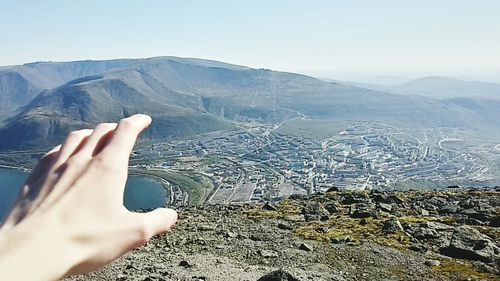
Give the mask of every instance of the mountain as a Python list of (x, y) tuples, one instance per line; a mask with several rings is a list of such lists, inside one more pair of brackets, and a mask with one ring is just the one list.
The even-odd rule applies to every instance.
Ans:
[(139, 59), (124, 59), (97, 61), (91, 60), (68, 62), (41, 62), (29, 63), (22, 65), (0, 67), (0, 121), (1, 121), (21, 107), (26, 105), (44, 89), (49, 89), (78, 78), (104, 73), (110, 71), (139, 67), (145, 64), (151, 64), (167, 60), (171, 61), (182, 60), (183, 64), (197, 65), (209, 67), (224, 67), (230, 69), (240, 69), (245, 67), (208, 60), (188, 59), (180, 59), (172, 57), (155, 57), (157, 58)]
[(491, 98), (485, 97), (463, 97), (461, 98), (457, 98), (445, 100), (445, 102), (451, 103), (475, 112), (482, 116), (486, 119), (491, 120), (500, 120), (500, 99)]
[(410, 95), (418, 95), (433, 98), (442, 99), (464, 97), (487, 97), (500, 99), (500, 84), (482, 82), (472, 81), (465, 81), (451, 78), (431, 76), (433, 77), (426, 77), (414, 80), (408, 82), (394, 87), (388, 88), (386, 89), (399, 94)]
[[(298, 74), (251, 68), (208, 60), (167, 57), (145, 59), (54, 63), (48, 62), (1, 68), (5, 72), (15, 72), (24, 77), (18, 83), (10, 82), (11, 87), (2, 96), (27, 97), (16, 102), (16, 112), (11, 114), (0, 129), (0, 149), (14, 149), (53, 145), (61, 141), (68, 132), (77, 128), (90, 127), (102, 121), (116, 121), (125, 116), (138, 112), (152, 114), (154, 121), (147, 136), (155, 138), (196, 135), (200, 133), (232, 128), (231, 122), (253, 120), (270, 123), (276, 123), (297, 117), (333, 120), (376, 121), (408, 127), (443, 126), (479, 128), (496, 128), (500, 126), (493, 115), (484, 115), (477, 106), (468, 106), (462, 102), (448, 100), (442, 101), (416, 96), (403, 96), (339, 83), (329, 82)], [(22, 104), (39, 89), (46, 89), (27, 104)]]

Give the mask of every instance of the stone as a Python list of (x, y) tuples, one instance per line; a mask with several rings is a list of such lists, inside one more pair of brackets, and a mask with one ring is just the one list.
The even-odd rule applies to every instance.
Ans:
[(260, 255), (261, 256), (265, 258), (277, 258), (278, 256), (278, 255), (275, 251), (267, 250), (259, 250), (258, 252)]
[(431, 222), (426, 222), (421, 225), (430, 229), (432, 229), (438, 231), (450, 231), (454, 230), (454, 227), (443, 223), (438, 222), (434, 222), (430, 221)]
[(341, 189), (335, 186), (330, 187), (326, 192), (328, 193), (329, 192), (339, 192), (340, 190)]
[(372, 212), (371, 212), (367, 210), (354, 210), (351, 214), (350, 216), (353, 218), (365, 218), (372, 217)]
[(234, 238), (238, 237), (238, 234), (229, 230), (227, 230), (225, 236), (229, 238)]
[(392, 210), (392, 205), (384, 203), (379, 203), (378, 205), (379, 207), (382, 211), (390, 213)]
[(493, 217), (490, 222), (489, 225), (489, 226), (494, 227), (500, 227), (500, 215), (496, 215), (498, 216)]
[(330, 241), (331, 243), (335, 244), (348, 243), (352, 241), (353, 241), (351, 237), (349, 236), (345, 236), (343, 237), (335, 238), (331, 238)]
[(289, 273), (283, 270), (278, 270), (267, 274), (258, 279), (258, 281), (300, 281), (300, 280)]
[(314, 249), (312, 245), (306, 243), (302, 243), (299, 247), (299, 249), (310, 252), (314, 250), (312, 249)]
[(402, 226), (399, 220), (394, 219), (390, 219), (385, 222), (382, 229), (384, 233), (396, 233), (402, 231), (404, 231)]
[(272, 205), (268, 202), (267, 201), (263, 207), (264, 210), (271, 211), (278, 211), (278, 209), (273, 205)]
[(186, 268), (187, 268), (194, 266), (187, 261), (186, 260), (182, 260), (181, 262), (180, 260), (179, 266)]
[(340, 212), (341, 210), (339, 206), (337, 206), (337, 204), (333, 202), (329, 202), (325, 204), (324, 207), (330, 214), (332, 214)]
[(457, 212), (459, 209), (459, 207), (454, 205), (444, 205), (439, 208), (438, 212), (440, 215), (453, 214), (457, 213)]
[(425, 227), (418, 227), (418, 228), (414, 230), (413, 235), (416, 239), (421, 240), (437, 239), (441, 237), (441, 236), (437, 230)]
[(405, 201), (402, 198), (396, 195), (389, 195), (391, 196), (387, 197), (387, 201), (385, 202), (383, 203), (386, 203), (401, 204)]
[(280, 229), (285, 230), (293, 230), (293, 228), (292, 224), (291, 224), (287, 222), (280, 222), (277, 227)]
[(313, 202), (309, 203), (303, 208), (301, 213), (303, 214), (306, 221), (308, 222), (313, 221), (328, 220), (329, 218), (329, 212), (323, 207), (321, 203), (317, 202)]
[(421, 215), (424, 216), (429, 216), (430, 214), (430, 212), (429, 211), (425, 209), (421, 209), (420, 212)]
[(431, 267), (435, 267), (440, 266), (441, 262), (439, 260), (435, 260), (429, 259), (431, 260), (427, 260), (423, 263), (426, 265)]
[(350, 205), (351, 204), (362, 203), (366, 203), (371, 201), (369, 197), (365, 194), (363, 193), (359, 193), (361, 194), (346, 194), (343, 199), (342, 202), (342, 204)]
[(450, 240), (449, 245), (440, 249), (441, 253), (450, 257), (471, 260), (476, 260), (488, 263), (500, 259), (500, 248), (487, 236), (481, 233), (475, 229), (469, 226), (460, 226), (456, 227)]
[(470, 218), (477, 220), (483, 223), (491, 220), (493, 217), (492, 215), (484, 212), (480, 212), (473, 209), (466, 209), (464, 210), (463, 210), (459, 213), (466, 215)]

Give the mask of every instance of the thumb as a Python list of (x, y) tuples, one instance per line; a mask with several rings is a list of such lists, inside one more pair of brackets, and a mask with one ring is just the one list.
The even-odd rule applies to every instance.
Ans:
[(176, 210), (165, 208), (158, 208), (146, 213), (136, 213), (138, 223), (138, 227), (140, 228), (143, 238), (147, 241), (152, 237), (156, 235), (164, 233), (171, 229), (177, 221), (178, 217)]

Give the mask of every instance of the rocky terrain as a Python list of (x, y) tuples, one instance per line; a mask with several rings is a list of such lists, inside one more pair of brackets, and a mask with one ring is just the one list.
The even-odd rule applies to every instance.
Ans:
[(333, 190), (324, 194), (304, 196), (292, 196), (277, 204), (252, 205), (210, 205), (180, 210), (180, 221), (176, 229), (167, 235), (153, 239), (148, 245), (133, 252), (99, 272), (70, 278), (71, 280), (291, 280), (499, 280), (500, 256), (500, 189), (388, 192), (344, 192)]

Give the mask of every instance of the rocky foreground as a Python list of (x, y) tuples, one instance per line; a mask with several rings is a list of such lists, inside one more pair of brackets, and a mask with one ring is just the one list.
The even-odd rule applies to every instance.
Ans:
[(500, 280), (500, 191), (496, 189), (482, 190), (383, 192), (341, 192), (335, 191), (309, 196), (292, 196), (276, 205), (269, 204), (258, 206), (229, 206), (213, 205), (181, 210), (179, 223), (175, 230), (163, 237), (155, 238), (146, 246), (133, 252), (99, 272), (69, 279), (73, 280), (258, 280), (262, 281), (287, 280)]

